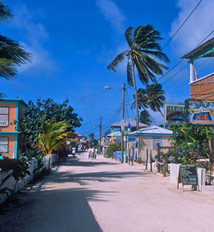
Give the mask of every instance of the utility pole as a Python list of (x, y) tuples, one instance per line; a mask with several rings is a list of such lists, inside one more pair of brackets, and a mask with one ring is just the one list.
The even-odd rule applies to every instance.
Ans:
[(101, 139), (102, 125), (102, 117), (100, 117), (99, 131), (99, 140), (100, 150), (101, 148)]
[[(121, 160), (122, 164), (124, 161), (123, 157), (124, 149), (124, 131), (125, 127), (122, 128), (121, 126)], [(124, 120), (125, 103), (125, 83), (123, 83), (122, 90), (122, 120)]]

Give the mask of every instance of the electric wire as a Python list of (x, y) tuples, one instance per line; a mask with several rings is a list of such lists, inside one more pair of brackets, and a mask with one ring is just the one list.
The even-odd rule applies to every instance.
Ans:
[[(176, 76), (188, 66), (188, 63), (184, 66), (178, 71), (167, 80), (163, 83), (161, 84), (164, 85), (165, 84), (170, 80)], [(207, 39), (210, 35), (214, 33), (214, 30), (213, 30), (200, 42), (194, 49), (196, 48)], [(173, 66), (172, 70), (173, 69), (180, 63), (178, 61), (177, 64)], [(162, 77), (157, 80), (159, 81)], [(171, 71), (170, 69), (168, 72)]]
[(201, 3), (203, 0), (200, 0), (197, 4), (193, 9), (186, 19), (184, 21), (172, 36), (168, 41), (163, 47), (162, 50), (164, 50), (176, 35), (181, 29), (184, 25), (189, 19)]

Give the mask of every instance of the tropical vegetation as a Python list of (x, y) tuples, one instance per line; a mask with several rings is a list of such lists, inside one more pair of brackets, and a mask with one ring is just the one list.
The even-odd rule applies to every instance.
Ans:
[[(213, 145), (214, 137), (214, 132), (213, 128), (209, 126), (191, 125), (174, 125), (169, 128), (173, 131), (173, 134), (171, 140), (172, 145), (171, 154), (175, 157), (175, 161), (185, 164), (192, 164), (204, 167), (210, 171), (210, 177), (213, 173), (214, 159), (214, 143)], [(205, 158), (209, 159), (209, 162), (197, 162), (201, 158)], [(210, 180), (211, 182), (211, 177)]]
[(81, 125), (82, 118), (78, 117), (78, 114), (74, 113), (74, 111), (73, 107), (69, 106), (69, 102), (70, 101), (66, 100), (60, 104), (53, 101), (55, 100), (49, 98), (45, 100), (38, 99), (34, 104), (33, 100), (28, 102), (24, 117), (22, 121), (23, 122), (19, 122), (19, 130), (22, 131), (23, 135), (25, 136), (26, 142), (31, 142), (35, 144), (38, 142), (38, 136), (41, 131), (42, 125), (42, 121), (44, 116), (47, 123), (50, 122), (52, 123), (57, 122), (63, 121), (68, 122), (70, 126), (69, 130), (73, 132), (76, 127), (80, 127)]
[(117, 55), (114, 59), (107, 67), (110, 70), (116, 71), (116, 67), (122, 62), (126, 59), (127, 61), (127, 80), (129, 85), (134, 87), (136, 104), (136, 114), (137, 130), (139, 127), (139, 116), (138, 97), (136, 83), (136, 70), (140, 81), (143, 85), (147, 85), (150, 82), (156, 83), (156, 75), (163, 75), (163, 69), (168, 69), (161, 61), (165, 62), (165, 63), (169, 61), (168, 57), (162, 52), (159, 43), (159, 41), (163, 39), (158, 31), (154, 29), (152, 25), (143, 25), (145, 26), (140, 26), (135, 29), (132, 27), (126, 28), (125, 35), (126, 41), (128, 45), (128, 49), (124, 51)]
[[(137, 92), (138, 98), (138, 104), (139, 110), (142, 110), (140, 114), (140, 121), (149, 125), (151, 121), (151, 117), (149, 115), (148, 108), (155, 112), (158, 111), (162, 116), (163, 118), (163, 114), (161, 110), (161, 107), (163, 107), (165, 99), (164, 93), (165, 93), (162, 89), (162, 88), (161, 84), (157, 83), (154, 84), (148, 85), (147, 85), (145, 89), (140, 88)], [(136, 107), (136, 100), (135, 100), (134, 101), (131, 107), (132, 108)], [(135, 94), (133, 97), (135, 99)], [(148, 123), (145, 122), (147, 121)]]
[(53, 122), (48, 122), (43, 118), (41, 126), (41, 132), (39, 133), (38, 140), (38, 146), (41, 150), (43, 154), (44, 155), (53, 154), (51, 153), (59, 151), (62, 149), (66, 146), (66, 141), (70, 140), (70, 137), (71, 133), (69, 129), (70, 129), (70, 124), (67, 122), (63, 121), (52, 123)]

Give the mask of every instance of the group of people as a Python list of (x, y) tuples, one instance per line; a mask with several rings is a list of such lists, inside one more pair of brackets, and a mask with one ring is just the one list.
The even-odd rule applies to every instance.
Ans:
[(89, 148), (88, 152), (89, 152), (88, 158), (91, 158), (96, 159), (97, 151), (98, 150), (94, 147), (90, 148)]

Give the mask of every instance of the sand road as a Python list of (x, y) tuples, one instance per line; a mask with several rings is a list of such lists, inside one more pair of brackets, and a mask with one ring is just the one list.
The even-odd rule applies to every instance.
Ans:
[(149, 173), (143, 171), (143, 166), (137, 164), (133, 166), (118, 163), (112, 160), (99, 156), (96, 160), (88, 159), (87, 152), (75, 158), (69, 157), (67, 161), (54, 172), (32, 187), (21, 199), (17, 204), (9, 207), (9, 211), (0, 215), (0, 232), (111, 232), (210, 232), (214, 231), (214, 193), (202, 193), (198, 192), (177, 190), (175, 184), (170, 182), (168, 178), (164, 178), (159, 175)]

